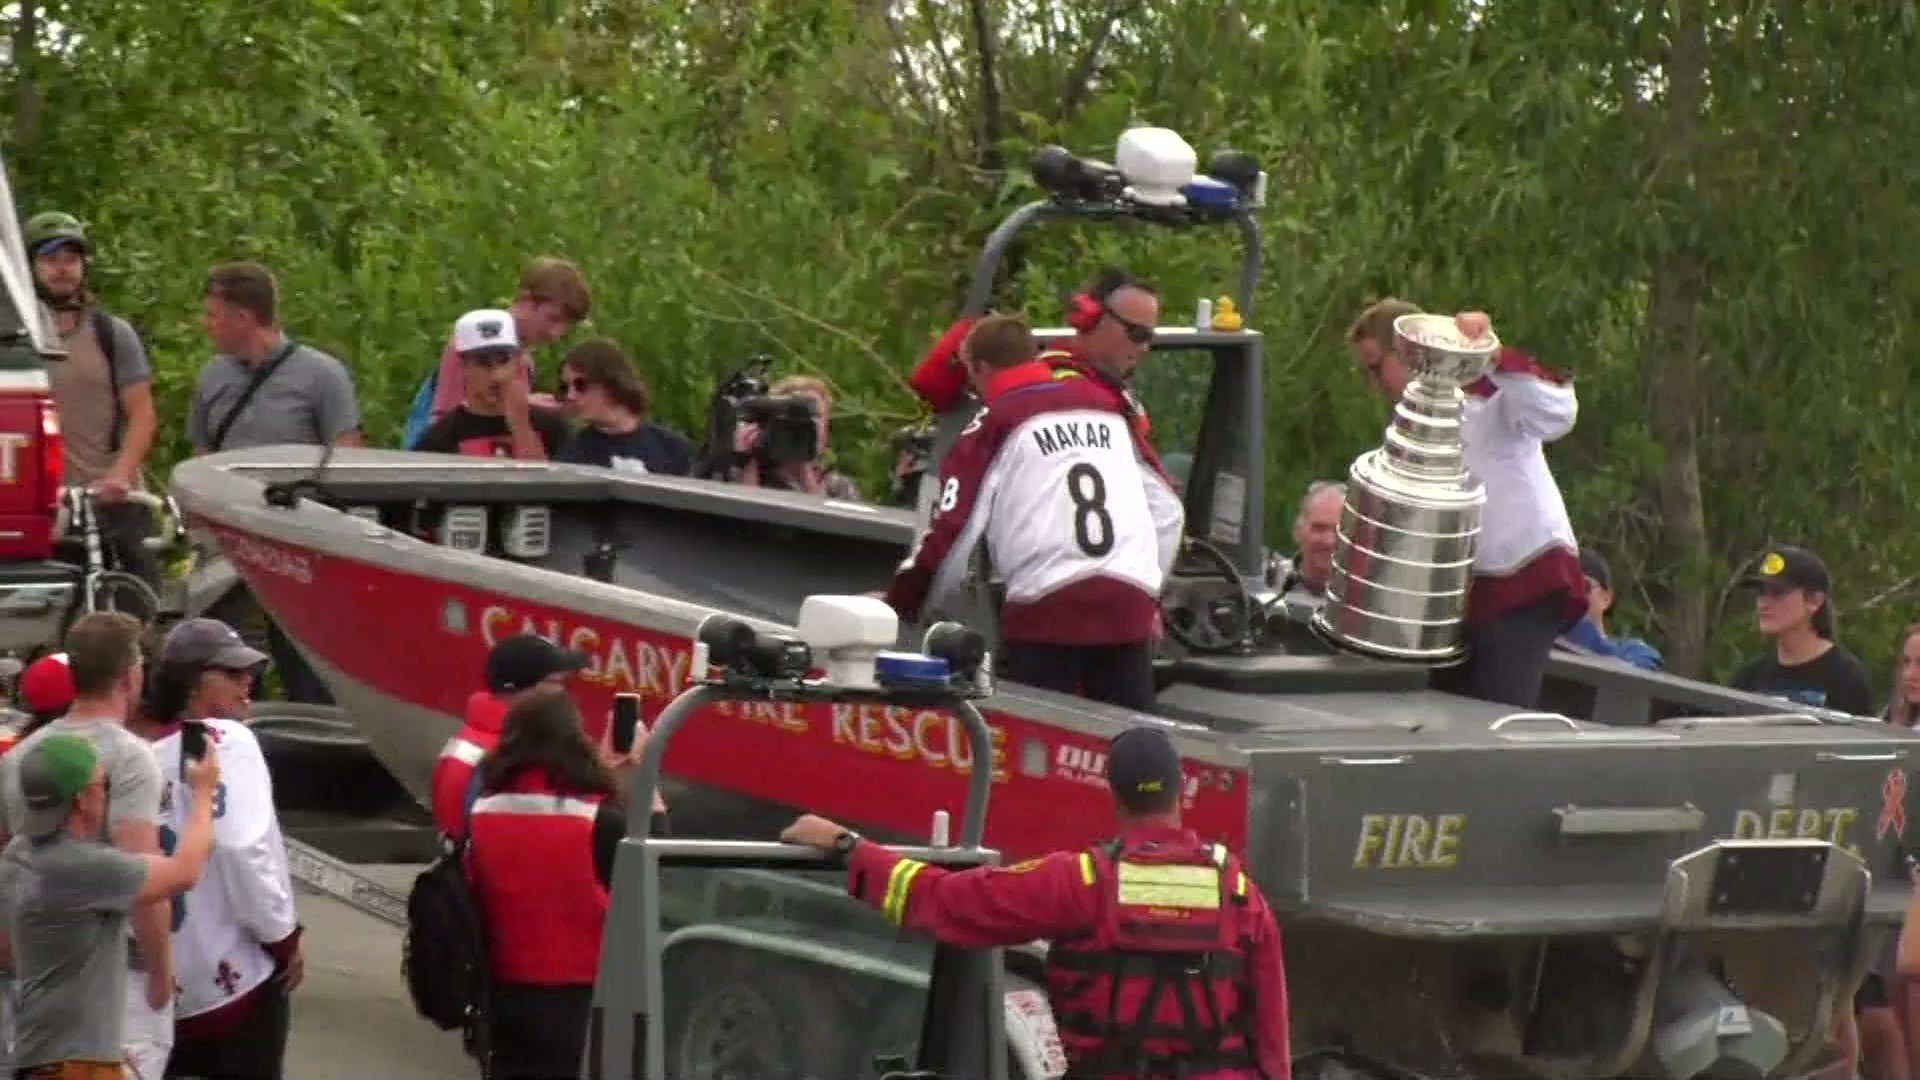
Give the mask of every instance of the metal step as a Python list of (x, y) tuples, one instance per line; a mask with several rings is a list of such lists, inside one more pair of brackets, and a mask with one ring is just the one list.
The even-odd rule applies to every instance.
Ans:
[(397, 928), (406, 928), (407, 899), (346, 863), (301, 840), (287, 837), (285, 843), (291, 878), (316, 892), (332, 898)]

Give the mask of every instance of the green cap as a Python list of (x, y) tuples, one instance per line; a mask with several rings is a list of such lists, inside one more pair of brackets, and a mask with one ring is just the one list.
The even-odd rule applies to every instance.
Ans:
[(89, 247), (84, 227), (78, 219), (71, 215), (60, 211), (46, 211), (32, 217), (25, 225), (23, 238), (29, 257), (36, 257), (63, 243), (74, 244), (85, 254)]
[(51, 835), (64, 827), (75, 802), (93, 781), (98, 759), (92, 743), (84, 737), (65, 733), (49, 735), (30, 748), (20, 764), (19, 772), (22, 794), (27, 807), (25, 835), (36, 839)]

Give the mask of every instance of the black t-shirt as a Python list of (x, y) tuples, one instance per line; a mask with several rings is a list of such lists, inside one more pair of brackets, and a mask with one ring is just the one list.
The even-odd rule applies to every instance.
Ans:
[(1836, 645), (1817, 658), (1802, 664), (1786, 666), (1778, 662), (1777, 654), (1770, 652), (1744, 666), (1732, 681), (1733, 688), (1783, 698), (1794, 703), (1834, 710), (1858, 716), (1871, 717), (1874, 692), (1868, 672), (1859, 660), (1842, 647)]
[[(467, 456), (509, 458), (513, 456), (512, 439), (504, 416), (471, 413), (463, 404), (433, 423), (422, 436), (414, 450), (425, 452), (449, 453)], [(568, 427), (559, 411), (534, 407), (530, 412), (530, 420), (550, 459), (568, 442)]]
[(633, 431), (622, 434), (609, 434), (589, 426), (576, 432), (556, 460), (565, 462), (597, 466), (616, 470), (684, 476), (691, 472), (693, 449), (690, 441), (678, 433), (653, 423), (643, 423)]

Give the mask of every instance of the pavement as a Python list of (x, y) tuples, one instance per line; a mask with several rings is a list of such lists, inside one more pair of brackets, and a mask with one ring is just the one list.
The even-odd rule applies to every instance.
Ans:
[[(300, 917), (305, 925), (306, 978), (293, 998), (291, 1035), (285, 1070), (287, 1080), (466, 1080), (478, 1077), (477, 1067), (461, 1052), (458, 1033), (442, 1032), (417, 1015), (400, 979), (401, 931), (327, 897), (302, 889), (297, 899)], [(356, 868), (404, 894), (419, 866), (363, 866)]]

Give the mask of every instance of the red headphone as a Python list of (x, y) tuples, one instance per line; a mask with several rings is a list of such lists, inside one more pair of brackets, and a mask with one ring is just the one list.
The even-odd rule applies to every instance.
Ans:
[(1105, 314), (1105, 306), (1103, 302), (1086, 292), (1075, 294), (1070, 300), (1066, 323), (1073, 329), (1083, 333), (1090, 332)]

